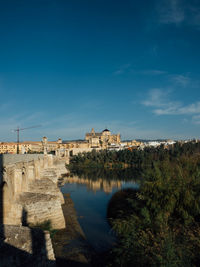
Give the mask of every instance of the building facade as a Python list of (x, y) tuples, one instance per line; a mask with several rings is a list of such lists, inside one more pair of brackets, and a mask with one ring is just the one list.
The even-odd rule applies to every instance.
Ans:
[(20, 154), (29, 153), (42, 153), (46, 154), (51, 153), (60, 156), (72, 155), (84, 152), (89, 152), (94, 149), (98, 150), (105, 149), (114, 150), (118, 150), (128, 148), (133, 148), (137, 149), (137, 148), (141, 147), (142, 143), (135, 140), (129, 141), (121, 141), (120, 134), (112, 134), (110, 130), (105, 129), (101, 132), (95, 132), (94, 128), (92, 128), (91, 132), (85, 134), (85, 140), (77, 140), (63, 141), (60, 138), (56, 141), (48, 141), (47, 137), (43, 137), (41, 141), (31, 141), (21, 142), (17, 145), (17, 142), (4, 142), (0, 143), (0, 154), (7, 153), (16, 154), (18, 145)]
[(97, 148), (99, 147), (104, 148), (108, 148), (108, 146), (115, 145), (119, 145), (120, 143), (120, 134), (111, 134), (111, 132), (107, 129), (106, 129), (99, 133), (94, 131), (94, 129), (93, 127), (90, 133), (86, 133), (85, 138), (86, 142), (87, 140), (91, 148)]

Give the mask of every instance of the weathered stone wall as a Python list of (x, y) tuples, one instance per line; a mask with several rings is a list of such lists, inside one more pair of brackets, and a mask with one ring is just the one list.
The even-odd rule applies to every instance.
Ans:
[(24, 155), (0, 155), (0, 243), (0, 266), (31, 266), (55, 266), (55, 260), (50, 237), (48, 233), (38, 229), (34, 229), (27, 227), (22, 227), (27, 225), (31, 227), (35, 224), (50, 220), (54, 229), (61, 229), (65, 228), (65, 220), (63, 214), (61, 205), (64, 201), (63, 196), (57, 186), (57, 179), (67, 172), (65, 165), (65, 161), (62, 161), (52, 155)]
[(44, 222), (46, 220), (50, 220), (53, 228), (56, 229), (61, 229), (65, 228), (65, 222), (64, 217), (62, 211), (60, 199), (55, 195), (46, 194), (34, 193), (27, 192), (22, 194), (21, 193), (19, 201), (27, 213), (27, 223), (31, 225), (31, 224), (35, 224)]
[(51, 220), (53, 227), (58, 229), (65, 228), (65, 222), (61, 206), (64, 200), (62, 195), (57, 186), (57, 180), (62, 174), (67, 171), (65, 167), (65, 162), (59, 160), (51, 155), (25, 155), (4, 155), (2, 162), (3, 172), (1, 184), (2, 186), (2, 192), (1, 196), (3, 205), (1, 215), (3, 224), (17, 225), (21, 224), (23, 208), (27, 213), (27, 219), (29, 223), (34, 224), (43, 222), (45, 220)]
[(34, 160), (38, 160), (39, 158), (42, 159), (44, 158), (44, 155), (42, 154), (4, 154), (3, 157), (3, 164), (5, 165), (10, 164), (14, 164), (18, 162), (28, 162)]
[(0, 267), (16, 266), (15, 267), (27, 266), (31, 267), (56, 266), (54, 253), (49, 233), (40, 229), (31, 229), (27, 227), (10, 225), (1, 225), (0, 230)]

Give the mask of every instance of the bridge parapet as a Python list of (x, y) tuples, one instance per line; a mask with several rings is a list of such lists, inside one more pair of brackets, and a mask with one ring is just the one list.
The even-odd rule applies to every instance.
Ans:
[[(64, 161), (60, 161), (57, 157), (52, 155), (30, 154), (23, 155), (0, 155), (1, 178), (0, 182), (2, 191), (0, 196), (2, 205), (2, 211), (0, 211), (3, 223), (5, 224), (20, 225), (22, 220), (22, 210), (26, 209), (30, 214), (27, 219), (31, 224), (38, 223), (51, 218), (53, 226), (57, 228), (65, 228), (65, 223), (64, 218), (62, 213), (61, 204), (63, 202), (62, 195), (57, 186), (57, 180), (63, 172), (67, 172)], [(32, 197), (35, 201), (31, 205), (30, 201), (26, 201), (26, 198), (30, 197), (30, 192)], [(38, 215), (37, 208), (40, 207), (41, 219)], [(50, 206), (48, 201), (52, 202)], [(45, 217), (41, 215), (45, 213)], [(45, 171), (46, 175), (44, 176)]]

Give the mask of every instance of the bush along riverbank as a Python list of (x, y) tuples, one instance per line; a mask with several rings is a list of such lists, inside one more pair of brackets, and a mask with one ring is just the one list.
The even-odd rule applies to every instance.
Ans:
[(118, 237), (118, 244), (112, 251), (112, 259), (109, 266), (141, 266), (199, 266), (200, 258), (200, 193), (200, 170), (198, 165), (196, 170), (191, 167), (188, 161), (188, 167), (179, 165), (172, 164), (163, 165), (155, 164), (147, 173), (148, 175), (138, 191), (130, 189), (118, 192), (112, 198), (108, 206), (108, 219), (113, 229), (116, 233)]
[(86, 152), (75, 155), (71, 157), (69, 166), (67, 167), (71, 170), (76, 169), (93, 168), (116, 169), (120, 169), (129, 168), (141, 170), (150, 166), (152, 162), (157, 161), (163, 161), (167, 160), (171, 161), (178, 158), (183, 156), (188, 157), (192, 155), (200, 153), (200, 142), (189, 142), (184, 144), (176, 143), (167, 149), (162, 146), (155, 148), (148, 147), (143, 150), (130, 150), (126, 149), (118, 151), (114, 151), (104, 150), (98, 151), (94, 150), (91, 152)]
[(139, 173), (142, 178), (139, 191), (131, 190), (127, 190), (116, 193), (111, 200), (108, 207), (108, 219), (118, 238), (118, 243), (112, 250), (108, 266), (198, 266), (200, 259), (200, 150), (200, 143), (191, 142), (182, 145), (176, 144), (167, 150), (162, 147), (155, 149), (148, 148), (143, 151), (126, 151), (110, 152), (106, 151), (102, 152), (80, 155), (73, 157), (70, 164), (70, 170), (79, 170), (79, 173), (91, 164), (97, 161), (100, 169), (112, 171), (116, 167), (118, 162), (126, 163), (117, 170), (131, 169)]

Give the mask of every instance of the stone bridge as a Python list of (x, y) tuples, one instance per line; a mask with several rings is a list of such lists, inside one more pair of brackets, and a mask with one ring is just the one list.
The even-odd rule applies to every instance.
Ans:
[(61, 206), (64, 201), (63, 196), (57, 186), (57, 179), (62, 176), (62, 174), (67, 173), (65, 166), (65, 160), (60, 160), (58, 157), (51, 155), (33, 154), (17, 155), (0, 155), (0, 164), (1, 172), (0, 183), (1, 187), (0, 198), (0, 223), (10, 225), (24, 225), (24, 215), (28, 225), (40, 223), (46, 220), (51, 220), (52, 226), (57, 229), (65, 228), (65, 222)]

